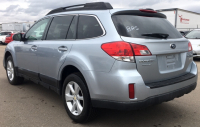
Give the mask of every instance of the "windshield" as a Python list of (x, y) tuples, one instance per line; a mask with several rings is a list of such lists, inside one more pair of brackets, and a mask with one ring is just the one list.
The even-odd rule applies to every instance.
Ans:
[(7, 35), (12, 32), (1, 32), (0, 35)]
[(200, 30), (194, 30), (190, 32), (185, 36), (185, 37), (189, 39), (200, 39)]
[(155, 38), (159, 39), (158, 36), (143, 36), (146, 35), (156, 35), (154, 34), (160, 35), (158, 34), (163, 35), (163, 34), (168, 35), (167, 39), (182, 38), (181, 34), (176, 30), (174, 26), (165, 19), (164, 18), (150, 17), (139, 16), (125, 15), (115, 15), (111, 17), (115, 25), (118, 32), (121, 36), (139, 38), (144, 38), (155, 39)]

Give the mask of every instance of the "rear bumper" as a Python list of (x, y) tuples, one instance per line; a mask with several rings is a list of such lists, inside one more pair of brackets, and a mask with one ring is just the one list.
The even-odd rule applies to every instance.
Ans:
[[(149, 102), (148, 106), (149, 105), (158, 99), (159, 101), (163, 94), (164, 95), (174, 98), (187, 93), (189, 92), (176, 92), (173, 94), (167, 94), (169, 93), (186, 88), (186, 89), (191, 85), (195, 83), (196, 85), (198, 74), (197, 67), (195, 63), (196, 62), (191, 62), (187, 70), (188, 73), (192, 74), (190, 78), (190, 75), (189, 77), (185, 76), (176, 78), (168, 81), (161, 82), (159, 83), (159, 87), (152, 88), (145, 83), (142, 77), (136, 69), (136, 65), (132, 63), (120, 62), (116, 61), (113, 67), (109, 73), (98, 72), (92, 71), (87, 71), (84, 74), (90, 93), (91, 98), (94, 107), (101, 107), (114, 108), (118, 106), (108, 106), (113, 103), (117, 105), (131, 105), (132, 109), (137, 109), (137, 106), (133, 106), (135, 105), (139, 105), (139, 108), (142, 104), (147, 105)], [(135, 94), (135, 98), (130, 100), (129, 96), (129, 92), (128, 88), (129, 84), (134, 84)], [(161, 102), (171, 99), (165, 99), (168, 97), (164, 97)], [(188, 91), (191, 91), (190, 87)], [(159, 96), (161, 96), (159, 98), (155, 98)], [(178, 94), (176, 93), (182, 93), (180, 94), (176, 95)], [(150, 98), (154, 98), (153, 100)], [(156, 101), (155, 104), (157, 103)], [(153, 86), (154, 87), (154, 83)]]
[(151, 89), (156, 88), (167, 86), (175, 84), (181, 82), (186, 81), (195, 77), (197, 75), (191, 74), (193, 73), (189, 73), (175, 78), (174, 78), (162, 81), (149, 83), (145, 83), (147, 87), (148, 85)]
[(7, 44), (11, 42), (11, 40), (7, 40), (6, 38), (5, 43)]
[(160, 103), (172, 100), (175, 98), (183, 96), (184, 94), (188, 94), (189, 93), (196, 88), (196, 83), (194, 83), (190, 85), (183, 88), (179, 89), (163, 94), (151, 97), (149, 97), (146, 99), (141, 101), (127, 102), (118, 102), (112, 101), (98, 100), (94, 100), (93, 98), (92, 103), (93, 107), (102, 108), (116, 109), (121, 110), (135, 110), (145, 108), (149, 106), (155, 105), (156, 104), (160, 104)]

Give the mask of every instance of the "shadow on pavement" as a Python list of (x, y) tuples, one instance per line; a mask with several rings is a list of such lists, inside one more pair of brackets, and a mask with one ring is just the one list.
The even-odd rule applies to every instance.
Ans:
[[(133, 126), (140, 127), (138, 126), (144, 127), (148, 127), (152, 126), (153, 127), (166, 126), (170, 124), (170, 123), (174, 124), (175, 123), (180, 123), (181, 116), (182, 118), (183, 116), (182, 111), (179, 111), (179, 107), (172, 106), (171, 104), (167, 103), (162, 103), (162, 104), (154, 106), (152, 106), (148, 108), (136, 111), (121, 111), (104, 109), (100, 109), (101, 112), (98, 117), (93, 121), (87, 124), (87, 125), (91, 125), (110, 126)], [(177, 124), (177, 127), (182, 126), (178, 124)]]

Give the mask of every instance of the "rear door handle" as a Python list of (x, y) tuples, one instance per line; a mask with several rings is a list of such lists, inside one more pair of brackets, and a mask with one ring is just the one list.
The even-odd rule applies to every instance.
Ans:
[(32, 51), (37, 51), (37, 46), (35, 45), (34, 44), (31, 48)]
[(67, 47), (63, 46), (59, 46), (61, 47), (58, 47), (58, 50), (62, 52), (64, 52), (68, 50)]

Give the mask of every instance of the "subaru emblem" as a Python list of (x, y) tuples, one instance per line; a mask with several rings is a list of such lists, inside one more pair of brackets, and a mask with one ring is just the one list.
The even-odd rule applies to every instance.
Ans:
[(170, 47), (173, 49), (177, 48), (176, 47), (176, 45), (174, 44), (170, 44)]

